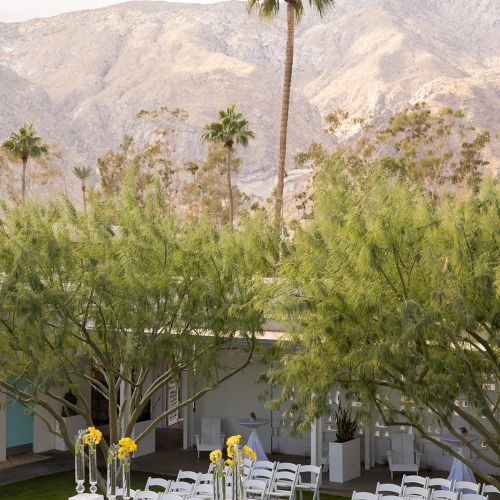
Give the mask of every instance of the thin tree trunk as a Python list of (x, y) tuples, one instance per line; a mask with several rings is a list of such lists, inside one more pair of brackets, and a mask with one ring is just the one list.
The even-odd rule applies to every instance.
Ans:
[(232, 146), (226, 146), (226, 174), (228, 195), (229, 205), (229, 214), (230, 226), (231, 230), (233, 229), (234, 211), (234, 204), (232, 188), (231, 175), (231, 160)]
[(26, 158), (22, 158), (23, 165), (22, 170), (22, 200), (23, 206), (25, 203), (26, 181), (26, 177), (27, 163), (28, 159)]
[(82, 191), (83, 201), (84, 213), (87, 214), (87, 210), (86, 195), (86, 188), (85, 183), (86, 182), (82, 181), (82, 188), (81, 186)]
[(282, 224), (283, 212), (283, 195), (284, 189), (285, 167), (287, 139), (287, 133), (291, 85), (293, 65), (294, 51), (295, 12), (294, 8), (293, 1), (287, 0), (287, 34), (286, 53), (284, 77), (281, 108), (279, 146), (279, 156), (276, 197), (275, 210), (275, 223), (276, 227), (280, 228)]

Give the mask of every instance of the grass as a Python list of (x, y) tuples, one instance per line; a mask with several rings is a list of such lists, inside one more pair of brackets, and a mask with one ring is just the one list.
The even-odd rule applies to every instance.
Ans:
[[(67, 471), (56, 474), (20, 482), (4, 486), (0, 486), (0, 500), (66, 500), (70, 497), (76, 494), (73, 471)], [(143, 489), (148, 478), (151, 474), (134, 471), (132, 473), (132, 487), (135, 489)], [(346, 500), (346, 498), (324, 494), (321, 494), (321, 500)], [(306, 493), (303, 500), (311, 500), (311, 495)], [(156, 474), (155, 477), (161, 477)]]

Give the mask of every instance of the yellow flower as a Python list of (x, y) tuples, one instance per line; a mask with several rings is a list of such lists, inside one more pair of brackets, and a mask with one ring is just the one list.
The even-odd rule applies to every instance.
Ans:
[(222, 460), (222, 452), (220, 449), (216, 449), (210, 453), (210, 461), (215, 464), (218, 461)]
[(232, 468), (234, 464), (233, 465), (233, 460), (229, 459), (228, 459), (225, 461), (226, 465), (230, 466)]
[(233, 456), (233, 450), (232, 446), (231, 446), (227, 448), (227, 456), (230, 458), (234, 457)]
[(234, 435), (232, 436), (231, 436), (227, 439), (226, 444), (228, 448), (236, 444), (236, 445), (240, 445), (241, 435)]
[(102, 438), (102, 432), (96, 428), (92, 426), (87, 428), (87, 432), (84, 436), (84, 443), (88, 445), (92, 442), (97, 445), (98, 444), (99, 444)]
[(137, 445), (134, 440), (128, 437), (124, 437), (119, 440), (119, 443), (118, 458), (121, 459), (123, 458), (124, 454), (131, 454), (137, 451)]
[(246, 445), (243, 448), (244, 453), (252, 460), (255, 461), (256, 459), (256, 454), (253, 449)]

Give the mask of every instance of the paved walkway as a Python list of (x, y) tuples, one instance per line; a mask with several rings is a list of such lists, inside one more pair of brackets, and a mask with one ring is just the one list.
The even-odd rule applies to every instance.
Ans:
[[(133, 470), (169, 476), (175, 476), (179, 470), (191, 470), (199, 472), (206, 472), (209, 465), (208, 453), (205, 453), (198, 459), (196, 450), (182, 450), (182, 432), (175, 429), (157, 429), (157, 453), (137, 458), (132, 461)], [(67, 452), (52, 451), (40, 454), (50, 458), (46, 460), (18, 466), (0, 471), (0, 485), (4, 485), (51, 474), (71, 470), (74, 466), (73, 455)], [(322, 491), (334, 495), (350, 497), (353, 490), (374, 492), (377, 482), (391, 482), (396, 483), (400, 481), (400, 476), (396, 477), (392, 482), (388, 466), (377, 466), (367, 471), (362, 469), (361, 477), (342, 484), (328, 482), (328, 473), (324, 473)], [(309, 462), (306, 457), (273, 454), (268, 457), (272, 460), (304, 464)], [(448, 472), (432, 471), (421, 471), (421, 475), (428, 475), (434, 477), (446, 477)]]

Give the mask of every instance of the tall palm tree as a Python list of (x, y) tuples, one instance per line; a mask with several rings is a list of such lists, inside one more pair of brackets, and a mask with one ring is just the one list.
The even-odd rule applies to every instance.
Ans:
[(87, 183), (91, 176), (92, 171), (90, 167), (86, 166), (78, 166), (73, 169), (74, 174), (81, 182), (81, 187), (83, 199), (84, 212), (87, 213), (86, 187)]
[(246, 147), (250, 139), (255, 137), (254, 132), (250, 130), (248, 121), (244, 118), (243, 114), (236, 111), (236, 105), (234, 104), (224, 110), (218, 111), (218, 120), (206, 125), (201, 136), (201, 141), (212, 142), (219, 142), (223, 144), (226, 149), (226, 176), (229, 204), (229, 216), (231, 229), (233, 228), (234, 220), (234, 203), (231, 178), (231, 161), (235, 143)]
[[(281, 107), (279, 145), (279, 155), (277, 175), (277, 185), (274, 216), (276, 225), (279, 229), (282, 223), (283, 211), (283, 197), (285, 173), (285, 166), (289, 109), (294, 52), (294, 38), (295, 24), (299, 22), (303, 14), (304, 9), (303, 0), (284, 0), (287, 7), (287, 29), (286, 52), (284, 76)], [(280, 0), (247, 0), (247, 5), (249, 12), (256, 11), (261, 18), (268, 19), (276, 17), (279, 11), (280, 5)], [(336, 0), (308, 0), (311, 7), (318, 12), (321, 17), (329, 7), (333, 7)]]
[(25, 200), (26, 186), (26, 172), (28, 160), (31, 158), (36, 158), (48, 154), (48, 149), (47, 145), (43, 143), (42, 138), (36, 135), (36, 131), (32, 123), (27, 123), (25, 122), (17, 132), (12, 132), (8, 139), (2, 144), (3, 148), (10, 153), (13, 157), (21, 160), (23, 165), (22, 174), (22, 200), (24, 205)]

